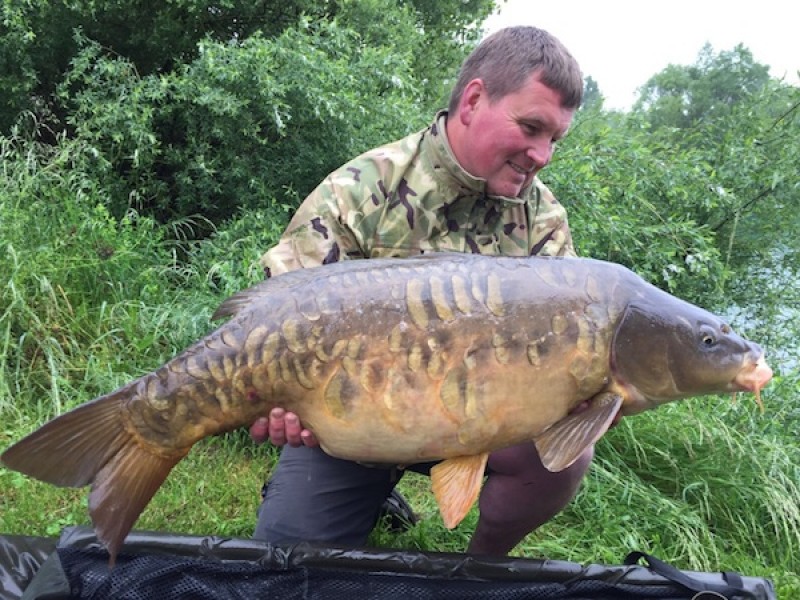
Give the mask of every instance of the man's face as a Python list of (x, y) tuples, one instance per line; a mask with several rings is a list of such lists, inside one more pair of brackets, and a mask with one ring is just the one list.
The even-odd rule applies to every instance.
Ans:
[(492, 102), (481, 79), (474, 80), (465, 88), (458, 114), (450, 117), (460, 118), (464, 126), (463, 144), (453, 150), (461, 165), (472, 175), (487, 180), (488, 194), (510, 197), (517, 197), (522, 189), (530, 184), (535, 174), (549, 163), (554, 149), (554, 143), (565, 135), (571, 123), (575, 111), (561, 106), (560, 94), (540, 82), (534, 73), (520, 89)]

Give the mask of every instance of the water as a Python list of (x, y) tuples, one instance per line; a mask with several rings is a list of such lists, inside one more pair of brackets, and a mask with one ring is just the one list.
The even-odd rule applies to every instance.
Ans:
[(731, 303), (722, 312), (737, 331), (765, 348), (767, 359), (776, 374), (783, 376), (797, 375), (800, 370), (800, 284), (800, 271), (787, 259), (791, 253), (790, 249), (782, 248), (774, 251), (766, 265), (751, 268), (748, 273), (748, 279), (734, 284), (736, 296), (748, 299), (741, 303)]

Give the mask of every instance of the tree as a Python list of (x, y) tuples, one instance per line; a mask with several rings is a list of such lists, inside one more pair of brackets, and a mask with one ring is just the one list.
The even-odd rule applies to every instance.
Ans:
[(770, 79), (768, 67), (755, 61), (750, 51), (740, 44), (730, 51), (723, 51), (715, 54), (711, 45), (706, 44), (700, 52), (696, 63), (692, 65), (671, 65), (649, 79), (639, 91), (639, 97), (633, 106), (634, 111), (646, 113), (648, 121), (655, 127), (670, 127), (687, 128), (705, 119), (719, 118), (727, 114), (737, 102), (763, 88)]
[[(5, 97), (0, 109), (0, 132), (7, 132), (22, 110), (32, 110), (41, 115), (51, 111), (56, 118), (51, 124), (57, 128), (66, 115), (51, 103), (52, 96), (80, 49), (79, 39), (83, 37), (96, 42), (106, 55), (126, 59), (140, 76), (171, 73), (196, 59), (200, 41), (205, 40), (238, 44), (257, 33), (265, 39), (273, 39), (302, 20), (330, 22), (338, 18), (341, 25), (359, 33), (364, 44), (369, 45), (380, 39), (383, 46), (389, 40), (404, 47), (411, 43), (415, 47), (414, 68), (426, 96), (439, 98), (441, 77), (434, 74), (439, 67), (449, 69), (460, 60), (465, 44), (479, 36), (479, 26), (493, 8), (492, 0), (406, 0), (398, 5), (380, 0), (290, 0), (279, 2), (268, 0), (174, 0), (157, 4), (138, 0), (57, 0), (53, 2), (29, 2), (10, 0), (0, 10), (0, 77)], [(416, 30), (401, 37), (395, 37), (396, 23), (401, 29), (412, 22)]]
[(581, 110), (602, 109), (604, 102), (604, 97), (600, 91), (598, 83), (590, 76), (586, 76), (584, 79), (584, 84), (583, 97), (581, 106)]
[(651, 78), (642, 89), (634, 110), (649, 124), (652, 135), (672, 147), (692, 152), (707, 173), (707, 184), (692, 211), (699, 222), (706, 223), (719, 238), (718, 246), (728, 264), (745, 264), (757, 255), (768, 255), (775, 246), (796, 238), (798, 231), (797, 211), (786, 208), (798, 205), (798, 178), (796, 174), (800, 158), (795, 140), (800, 132), (798, 119), (800, 90), (770, 78), (768, 66), (756, 62), (748, 49), (741, 45), (717, 54), (706, 44), (694, 65), (684, 66), (671, 65)]
[(50, 98), (79, 49), (73, 32), (78, 29), (113, 55), (127, 57), (141, 74), (168, 70), (183, 60), (190, 60), (195, 55), (197, 42), (207, 35), (221, 39), (229, 39), (249, 35), (264, 23), (274, 23), (276, 28), (286, 24), (289, 17), (282, 17), (273, 6), (280, 6), (283, 12), (291, 11), (298, 3), (253, 2), (211, 2), (200, 0), (181, 0), (157, 4), (136, 1), (118, 2), (110, 0), (64, 0), (52, 2), (7, 2), (3, 3), (0, 43), (0, 57), (13, 56), (14, 60), (4, 59), (0, 65), (4, 88), (12, 91), (15, 101), (0, 114), (0, 131), (6, 132), (21, 110), (54, 110)]
[(450, 91), (456, 80), (458, 67), (471, 49), (480, 39), (482, 32), (481, 25), (495, 8), (495, 0), (404, 0), (404, 4), (414, 7), (417, 29), (420, 35), (415, 38), (414, 59), (412, 67), (420, 87), (420, 93), (425, 105), (433, 110), (445, 107), (448, 103)]
[(715, 301), (733, 279), (745, 277), (756, 265), (769, 262), (776, 255), (786, 266), (798, 264), (797, 240), (800, 235), (800, 182), (796, 169), (800, 161), (800, 89), (765, 77), (766, 66), (752, 64), (748, 50), (738, 46), (732, 53), (701, 54), (697, 65), (678, 67), (673, 65), (653, 76), (634, 110), (629, 114), (582, 110), (544, 178), (570, 210), (570, 219), (580, 253), (627, 264), (661, 286), (691, 299)]
[(406, 0), (398, 4), (377, 0), (293, 0), (286, 2), (223, 0), (177, 0), (156, 5), (132, 0), (64, 0), (56, 2), (7, 2), (2, 6), (6, 36), (0, 41), (0, 81), (8, 91), (0, 105), (0, 128), (7, 133), (14, 123), (27, 124), (44, 141), (54, 144), (61, 133), (88, 143), (97, 155), (90, 174), (111, 194), (108, 203), (115, 215), (122, 215), (130, 205), (163, 220), (198, 213), (216, 222), (229, 216), (240, 206), (277, 202), (291, 205), (341, 162), (377, 144), (401, 136), (423, 125), (441, 105), (448, 79), (480, 33), (479, 26), (494, 6), (491, 0)]
[(695, 205), (702, 202), (708, 176), (704, 163), (698, 161), (695, 153), (684, 150), (678, 151), (666, 141), (655, 139), (642, 116), (593, 110), (581, 110), (569, 134), (559, 145), (551, 165), (541, 176), (568, 210), (570, 224), (579, 254), (620, 263), (629, 266), (654, 284), (688, 299), (708, 303), (717, 296), (725, 281), (725, 270), (715, 235), (708, 224), (696, 218)]
[(800, 270), (800, 247), (796, 244), (800, 236), (800, 177), (796, 168), (800, 161), (800, 148), (796, 142), (800, 137), (800, 89), (774, 81), (757, 92), (740, 101), (728, 116), (714, 124), (712, 133), (717, 141), (717, 147), (706, 153), (713, 162), (716, 183), (712, 191), (719, 197), (719, 207), (709, 218), (712, 227), (724, 242), (727, 261), (745, 268), (778, 255), (784, 266)]
[(242, 207), (274, 205), (282, 217), (332, 169), (363, 151), (422, 127), (440, 105), (442, 64), (427, 57), (420, 47), (440, 48), (446, 70), (453, 73), (469, 48), (466, 31), (475, 14), (484, 15), (486, 2), (471, 2), (467, 12), (457, 13), (461, 2), (436, 3), (418, 2), (389, 5), (380, 0), (343, 0), (323, 6), (335, 16), (302, 19), (272, 37), (259, 33), (222, 41), (210, 36), (197, 43), (189, 60), (146, 72), (139, 61), (109, 52), (102, 44), (82, 34), (75, 37), (78, 50), (49, 100), (71, 136), (92, 145), (97, 157), (93, 175), (110, 192), (109, 205), (118, 217), (131, 205), (164, 221), (197, 213), (216, 223), (229, 217)]

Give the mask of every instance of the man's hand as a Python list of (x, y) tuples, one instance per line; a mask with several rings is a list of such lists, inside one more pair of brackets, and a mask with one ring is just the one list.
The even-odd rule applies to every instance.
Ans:
[(273, 408), (268, 417), (260, 417), (250, 428), (251, 438), (257, 443), (263, 443), (268, 441), (277, 446), (289, 445), (293, 447), (305, 446), (310, 447), (318, 447), (319, 443), (311, 431), (303, 428), (297, 415), (291, 412), (287, 412), (281, 408)]

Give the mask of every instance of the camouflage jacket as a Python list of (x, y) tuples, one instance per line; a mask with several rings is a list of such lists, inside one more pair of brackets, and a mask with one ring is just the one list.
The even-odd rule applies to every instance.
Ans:
[(457, 163), (445, 133), (446, 113), (441, 111), (431, 126), (396, 142), (377, 148), (354, 159), (329, 175), (301, 204), (278, 244), (263, 255), (261, 262), (268, 276), (341, 260), (390, 256), (401, 257), (429, 251), (450, 251), (521, 256), (528, 255), (575, 255), (564, 209), (537, 177), (517, 198), (488, 196), (485, 191), (485, 180), (473, 177)]

